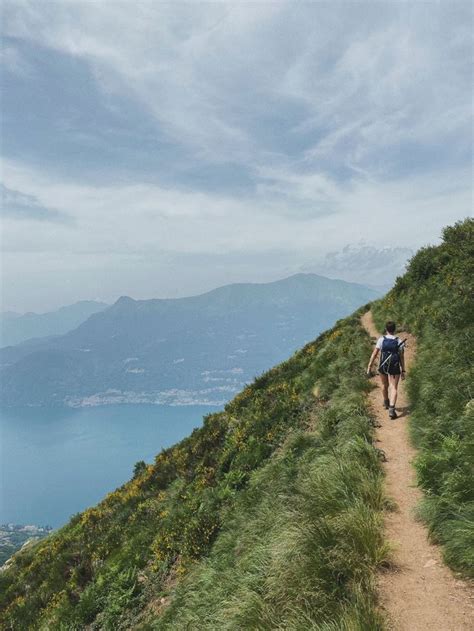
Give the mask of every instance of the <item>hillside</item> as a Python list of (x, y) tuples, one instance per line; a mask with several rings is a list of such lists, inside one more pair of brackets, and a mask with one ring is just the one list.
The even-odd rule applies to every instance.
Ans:
[[(423, 493), (416, 483), (416, 472), (412, 464), (417, 454), (409, 435), (411, 423), (411, 408), (407, 395), (406, 382), (402, 381), (399, 388), (397, 403), (398, 419), (394, 421), (387, 418), (387, 411), (384, 407), (381, 383), (377, 376), (373, 378), (375, 387), (369, 394), (370, 407), (375, 419), (376, 428), (375, 439), (384, 456), (383, 464), (385, 489), (396, 509), (387, 513), (384, 520), (385, 536), (391, 548), (390, 565), (377, 574), (377, 593), (389, 628), (399, 631), (425, 631), (429, 629), (442, 629), (446, 631), (472, 631), (474, 590), (467, 581), (460, 580), (443, 561), (441, 548), (432, 541), (426, 525), (421, 522), (418, 515), (419, 506), (423, 499)], [(405, 367), (410, 375), (417, 356), (417, 338), (405, 329), (399, 329), (399, 335), (406, 340), (404, 355)], [(374, 341), (380, 336), (380, 330), (375, 326), (372, 310), (368, 310), (361, 318), (361, 322)]]
[(91, 315), (105, 309), (108, 305), (102, 302), (84, 300), (61, 308), (54, 311), (39, 314), (32, 312), (21, 314), (6, 312), (0, 314), (0, 347), (18, 344), (30, 338), (39, 338), (54, 335), (61, 335), (77, 327)]
[[(243, 390), (222, 412), (207, 416), (202, 427), (173, 448), (164, 451), (134, 479), (109, 495), (102, 503), (73, 518), (69, 524), (38, 545), (17, 555), (10, 569), (0, 575), (1, 622), (6, 628), (81, 629), (143, 628), (159, 619), (159, 611), (177, 582), (196, 575), (196, 588), (201, 582), (200, 573), (208, 565), (215, 591), (202, 590), (214, 601), (208, 610), (209, 621), (199, 628), (215, 628), (216, 619), (229, 616), (237, 629), (242, 617), (261, 617), (267, 605), (259, 597), (263, 583), (271, 581), (276, 594), (266, 628), (272, 628), (273, 620), (312, 619), (377, 620), (371, 575), (385, 554), (381, 533), (382, 481), (378, 457), (371, 443), (372, 426), (364, 402), (368, 386), (362, 366), (371, 346), (356, 317), (345, 320)], [(170, 608), (161, 624), (174, 626), (172, 616), (201, 617), (201, 611), (181, 611), (177, 597), (177, 612)], [(295, 607), (296, 590), (301, 590), (300, 607)], [(229, 600), (229, 610), (218, 605)], [(287, 593), (291, 581), (294, 592)], [(219, 571), (219, 582), (212, 578)]]
[(468, 220), (444, 229), (442, 246), (422, 248), (413, 259), (406, 274), (398, 279), (394, 287), (384, 299), (375, 303), (373, 309), (380, 328), (389, 315), (407, 330), (412, 331), (418, 338), (417, 362), (409, 377), (408, 390), (412, 408), (410, 429), (418, 454), (415, 465), (419, 484), (425, 493), (425, 499), (420, 509), (420, 515), (428, 525), (433, 540), (444, 545), (445, 561), (455, 569), (474, 577), (474, 411), (472, 385), (474, 381), (474, 221)]
[(28, 542), (42, 538), (48, 535), (52, 529), (49, 525), (45, 527), (34, 525), (0, 524), (0, 566), (2, 566), (12, 555), (15, 552)]
[(66, 405), (75, 406), (114, 403), (215, 404), (222, 405), (258, 374), (281, 361), (338, 319), (350, 313), (361, 304), (377, 297), (377, 293), (360, 285), (327, 279), (313, 274), (299, 274), (273, 283), (228, 285), (198, 296), (176, 299), (135, 300), (123, 296), (111, 307), (93, 315), (73, 331), (59, 337), (35, 340), (0, 350), (2, 405)]
[[(367, 396), (372, 387), (364, 376), (371, 340), (359, 321), (364, 308), (342, 321), (249, 385), (219, 413), (206, 416), (203, 427), (177, 445), (157, 455), (154, 464), (137, 469), (135, 478), (106, 497), (99, 505), (75, 516), (67, 526), (14, 557), (11, 567), (0, 575), (0, 622), (5, 629), (245, 629), (375, 630), (384, 628), (384, 616), (378, 605), (375, 581), (377, 570), (390, 561), (383, 528), (384, 514), (391, 506), (384, 493), (380, 454), (373, 444), (374, 432)], [(473, 221), (467, 221), (445, 230), (442, 245), (422, 250), (412, 259), (408, 271), (383, 300), (371, 305), (378, 322), (392, 315), (418, 336), (418, 355), (409, 378), (414, 438), (419, 448), (417, 468), (420, 483), (426, 494), (423, 516), (436, 540), (443, 544), (448, 564), (467, 575), (472, 570), (473, 532), (472, 438), (471, 375)]]

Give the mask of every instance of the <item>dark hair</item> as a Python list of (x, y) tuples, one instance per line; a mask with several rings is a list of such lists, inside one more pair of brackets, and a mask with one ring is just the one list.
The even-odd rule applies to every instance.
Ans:
[(385, 325), (386, 332), (390, 334), (394, 334), (396, 329), (396, 323), (393, 321), (388, 321)]

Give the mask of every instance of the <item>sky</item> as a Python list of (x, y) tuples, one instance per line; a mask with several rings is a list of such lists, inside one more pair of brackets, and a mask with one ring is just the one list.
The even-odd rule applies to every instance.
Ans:
[(236, 2), (190, 3), (8, 0), (2, 4), (2, 104), (1, 155), (2, 224), (1, 311), (45, 311), (83, 299), (99, 299), (111, 303), (122, 295), (143, 298), (191, 295), (231, 282), (266, 282), (300, 271), (313, 271), (362, 283), (389, 284), (415, 249), (438, 240), (443, 227), (472, 213), (472, 94), (473, 10), (471, 2)]

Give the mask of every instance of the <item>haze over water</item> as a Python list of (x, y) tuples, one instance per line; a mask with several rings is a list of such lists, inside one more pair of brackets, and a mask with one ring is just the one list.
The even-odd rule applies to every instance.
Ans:
[(0, 523), (31, 523), (56, 527), (63, 525), (74, 514), (100, 501), (105, 495), (131, 478), (135, 461), (144, 460), (150, 464), (161, 449), (170, 446), (190, 434), (193, 429), (201, 425), (203, 415), (220, 409), (216, 407), (194, 406), (114, 405), (77, 409), (23, 408), (2, 409), (0, 415)]

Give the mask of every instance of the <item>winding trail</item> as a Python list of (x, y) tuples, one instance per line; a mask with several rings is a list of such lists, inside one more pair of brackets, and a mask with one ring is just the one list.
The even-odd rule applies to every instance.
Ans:
[[(443, 563), (439, 547), (428, 542), (426, 528), (419, 522), (415, 520), (414, 511), (423, 494), (416, 485), (415, 473), (411, 463), (416, 453), (410, 442), (407, 426), (409, 409), (403, 381), (399, 390), (397, 409), (399, 416), (397, 420), (389, 420), (387, 411), (383, 407), (381, 389), (377, 378), (377, 388), (370, 393), (370, 403), (374, 416), (381, 425), (376, 432), (377, 445), (386, 455), (385, 471), (387, 495), (397, 503), (398, 510), (387, 514), (385, 524), (387, 537), (393, 548), (393, 566), (379, 574), (378, 587), (381, 604), (388, 616), (390, 628), (397, 631), (461, 631), (474, 629), (474, 592), (467, 583), (456, 578)], [(404, 332), (403, 338), (408, 338), (405, 355), (408, 370), (416, 351), (416, 339)], [(362, 324), (373, 339), (379, 336), (373, 321), (372, 314), (369, 310), (362, 317)]]

